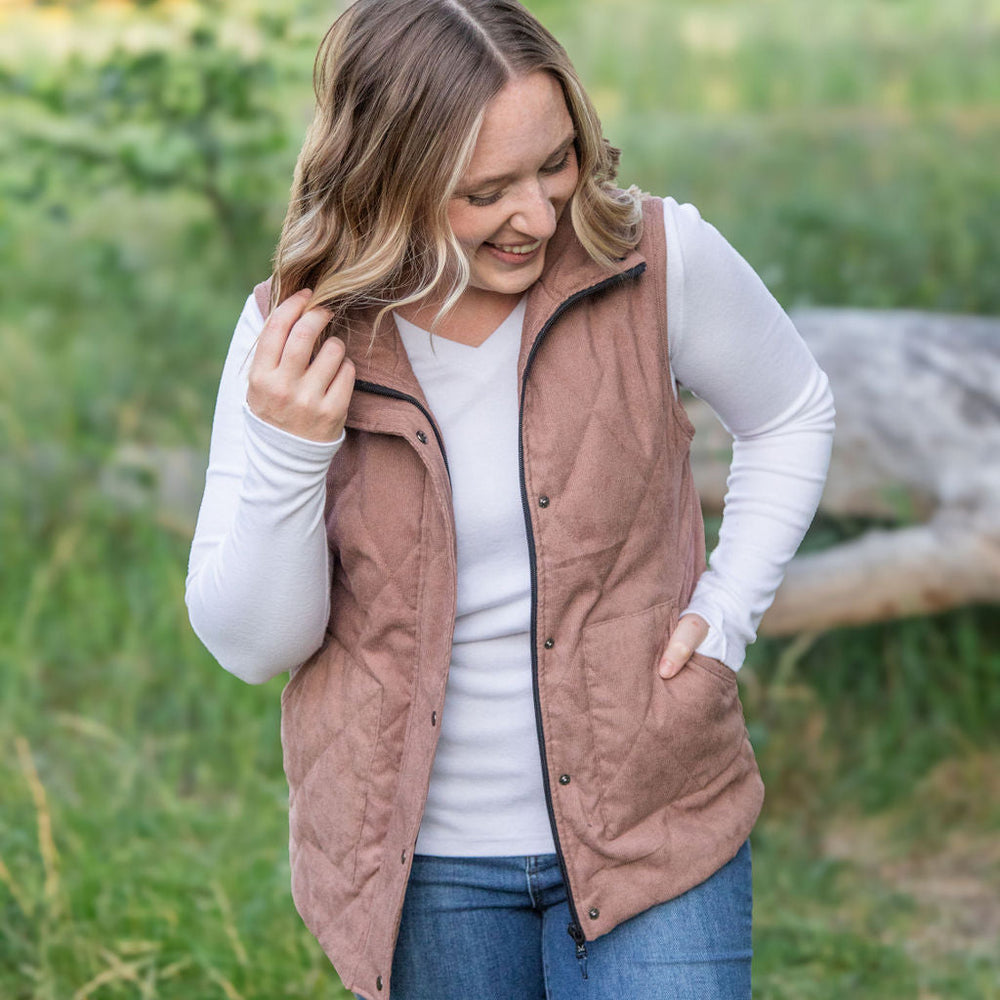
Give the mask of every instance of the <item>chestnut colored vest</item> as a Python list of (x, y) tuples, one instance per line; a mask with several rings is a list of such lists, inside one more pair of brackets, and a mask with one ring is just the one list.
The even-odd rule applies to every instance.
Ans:
[[(665, 290), (666, 251), (661, 201), (647, 198), (641, 244), (611, 271), (596, 265), (575, 238), (566, 212), (546, 254), (545, 272), (529, 292), (519, 362), (521, 487), (532, 572), (532, 648), (537, 722), (549, 809), (580, 947), (627, 918), (698, 884), (733, 857), (749, 834), (762, 803), (763, 789), (746, 731), (734, 673), (720, 662), (698, 655), (671, 681), (658, 677), (656, 659), (705, 566), (703, 524), (688, 459), (692, 427), (671, 389), (668, 361)], [(348, 349), (358, 371), (345, 442), (328, 470), (326, 515), (332, 570), (331, 611), (325, 645), (293, 674), (282, 695), (282, 743), (289, 786), (292, 889), (297, 908), (349, 988), (369, 998), (388, 997), (395, 939), (439, 731), (456, 609), (456, 541), (447, 463), (442, 441), (398, 335), (390, 325), (369, 350), (368, 330), (353, 335)], [(269, 282), (254, 289), (263, 314), (267, 312)]]

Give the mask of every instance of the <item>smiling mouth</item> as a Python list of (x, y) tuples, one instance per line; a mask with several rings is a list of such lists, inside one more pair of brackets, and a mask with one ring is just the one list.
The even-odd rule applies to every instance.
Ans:
[(494, 243), (488, 243), (487, 245), (502, 252), (517, 255), (526, 255), (531, 253), (538, 249), (542, 244), (542, 239), (529, 244), (511, 245), (506, 245)]

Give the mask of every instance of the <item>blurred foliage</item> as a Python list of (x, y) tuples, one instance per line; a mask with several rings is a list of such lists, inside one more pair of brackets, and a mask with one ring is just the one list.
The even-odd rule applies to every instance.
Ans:
[[(219, 25), (207, 14), (222, 5), (204, 4), (206, 13), (170, 46), (132, 48), (119, 43), (96, 58), (83, 51), (71, 51), (64, 61), (31, 61), (14, 69), (0, 70), (0, 80), (9, 95), (7, 133), (17, 153), (1, 177), (0, 195), (23, 202), (44, 202), (51, 216), (66, 216), (80, 199), (110, 190), (154, 199), (176, 189), (203, 200), (210, 213), (204, 225), (191, 227), (184, 250), (194, 252), (207, 239), (222, 240), (237, 266), (245, 246), (266, 244), (273, 236), (273, 225), (264, 208), (276, 198), (274, 179), (286, 172), (289, 151), (296, 141), (271, 96), (279, 81), (276, 67), (263, 51), (249, 54), (222, 42)], [(266, 11), (256, 18), (260, 29), (277, 46), (285, 39), (289, 19)]]
[[(155, 997), (330, 997), (338, 992), (326, 959), (296, 919), (288, 894), (285, 799), (278, 741), (277, 684), (245, 688), (220, 671), (190, 632), (182, 599), (188, 529), (154, 502), (160, 465), (136, 472), (140, 502), (108, 489), (108, 472), (127, 443), (205, 453), (217, 380), (231, 329), (251, 285), (267, 275), (311, 101), (312, 55), (337, 3), (247, 0), (41, 3), (9, 2), (0, 7), (0, 267), (4, 274), (0, 320), (0, 937), (0, 995), (20, 1000)], [(1000, 113), (1000, 0), (851, 0), (820, 6), (801, 0), (536, 0), (529, 4), (567, 45), (622, 156), (622, 181), (696, 203), (758, 270), (782, 302), (1000, 312)], [(749, 724), (770, 789), (766, 813), (757, 833), (756, 994), (766, 998), (1000, 997), (994, 938), (998, 883), (1000, 634), (995, 609), (967, 609), (950, 615), (757, 644), (741, 677)], [(827, 545), (865, 529), (865, 523), (819, 520), (808, 544)], [(937, 879), (919, 873), (927, 858)]]

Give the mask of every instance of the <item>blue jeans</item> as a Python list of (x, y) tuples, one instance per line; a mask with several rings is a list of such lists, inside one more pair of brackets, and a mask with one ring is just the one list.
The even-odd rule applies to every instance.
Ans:
[(392, 1000), (665, 1000), (746, 1000), (751, 994), (751, 860), (748, 840), (730, 862), (704, 882), (679, 897), (642, 912), (586, 946), (582, 957), (567, 930), (571, 918), (556, 856), (466, 858), (414, 857), (392, 969)]

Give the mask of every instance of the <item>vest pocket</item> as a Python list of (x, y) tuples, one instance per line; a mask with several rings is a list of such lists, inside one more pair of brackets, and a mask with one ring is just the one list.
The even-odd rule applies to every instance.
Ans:
[(583, 638), (589, 709), (595, 752), (595, 797), (605, 834), (624, 854), (638, 857), (656, 849), (667, 836), (666, 808), (695, 793), (702, 792), (728, 771), (745, 746), (746, 732), (734, 672), (721, 663), (698, 654), (674, 677), (664, 681), (657, 672), (658, 658), (678, 616), (673, 602), (656, 605), (647, 610), (585, 627)]
[(303, 850), (310, 855), (319, 854), (332, 870), (332, 879), (341, 884), (354, 882), (355, 857), (363, 825), (372, 764), (380, 732), (383, 692), (378, 680), (360, 667), (333, 641), (313, 661), (303, 666), (282, 692), (282, 738), (284, 766), (289, 785), (291, 847), (294, 854)]

